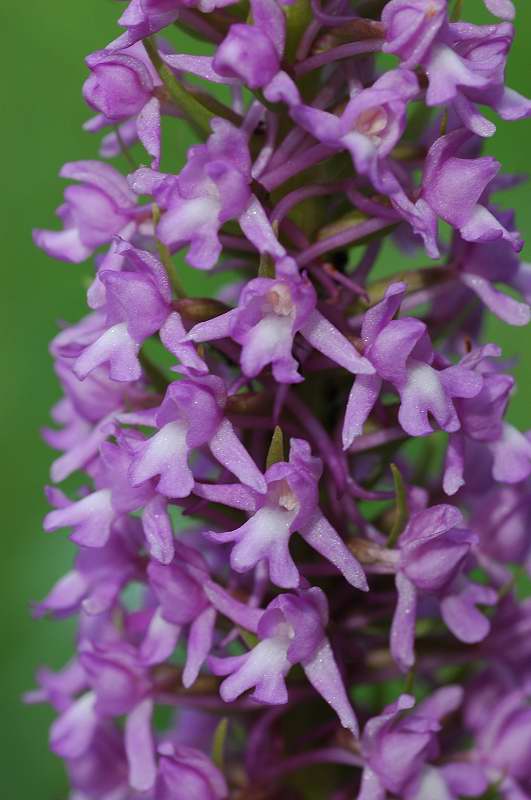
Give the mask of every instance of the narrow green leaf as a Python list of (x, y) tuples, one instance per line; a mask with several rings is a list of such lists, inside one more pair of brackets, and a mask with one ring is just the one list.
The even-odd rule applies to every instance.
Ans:
[(258, 272), (258, 277), (265, 278), (275, 278), (276, 274), (275, 265), (272, 257), (267, 253), (263, 253), (260, 257)]
[(284, 440), (283, 433), (280, 427), (276, 425), (266, 459), (266, 469), (267, 469), (274, 464), (285, 460), (284, 447)]
[(223, 717), (217, 726), (213, 736), (212, 753), (212, 760), (219, 769), (223, 769), (225, 743), (228, 730), (228, 717)]
[(387, 545), (388, 549), (394, 547), (399, 537), (406, 525), (408, 517), (408, 513), (407, 494), (405, 484), (401, 472), (393, 462), (390, 466), (393, 478), (395, 493), (395, 512), (394, 521), (388, 538)]
[(456, 0), (455, 5), (453, 11), (451, 15), (451, 21), (456, 22), (460, 20), (462, 15), (463, 5), (463, 0)]

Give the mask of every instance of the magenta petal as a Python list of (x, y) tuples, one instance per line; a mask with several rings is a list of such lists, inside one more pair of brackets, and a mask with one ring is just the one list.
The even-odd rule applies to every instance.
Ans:
[(303, 669), (309, 681), (316, 690), (336, 712), (343, 726), (351, 731), (355, 737), (359, 735), (358, 724), (346, 691), (329, 642), (326, 638), (310, 660), (303, 662)]
[(209, 443), (210, 450), (218, 461), (244, 483), (260, 493), (265, 494), (267, 487), (263, 476), (237, 436), (232, 425), (228, 420), (224, 418)]
[(526, 303), (519, 302), (509, 295), (503, 293), (493, 287), (490, 281), (477, 275), (471, 274), (464, 274), (461, 279), (464, 284), (475, 293), (492, 312), (501, 319), (509, 324), (517, 326), (524, 326), (528, 324), (531, 318), (531, 313), (530, 306)]
[(203, 589), (211, 604), (222, 614), (230, 619), (236, 624), (240, 625), (249, 630), (256, 633), (259, 622), (264, 612), (260, 609), (253, 608), (240, 602), (234, 598), (225, 590), (213, 581), (209, 580), (203, 583)]
[(448, 443), (445, 461), (443, 483), (444, 492), (448, 495), (454, 495), (465, 483), (463, 475), (464, 471), (465, 439), (461, 432), (457, 432), (449, 435)]
[(196, 324), (188, 333), (187, 338), (194, 342), (199, 342), (212, 341), (230, 336), (232, 331), (233, 325), (237, 316), (238, 310), (234, 309), (209, 320)]
[(239, 218), (239, 224), (244, 234), (260, 253), (267, 253), (275, 258), (282, 258), (285, 254), (285, 250), (278, 240), (272, 228), (268, 218), (262, 206), (256, 197), (252, 196), (247, 208)]
[(172, 560), (174, 555), (173, 534), (173, 530), (171, 522), (167, 509), (167, 503), (166, 498), (160, 495), (156, 495), (150, 501), (146, 503), (142, 516), (142, 521), (147, 544), (151, 556), (159, 561), (163, 564), (169, 564)]
[(363, 770), (360, 791), (356, 799), (357, 800), (385, 800), (386, 791), (375, 772), (369, 767), (365, 767)]
[(51, 612), (69, 611), (76, 608), (83, 598), (88, 588), (86, 579), (81, 573), (76, 570), (71, 570), (64, 575), (54, 586), (45, 599), (38, 604), (35, 609), (35, 614), (39, 615)]
[(515, 15), (515, 8), (512, 0), (484, 0), (485, 5), (492, 14), (506, 20), (513, 20)]
[(129, 767), (129, 783), (134, 790), (145, 792), (152, 788), (155, 782), (157, 771), (155, 756), (155, 749), (151, 724), (153, 709), (153, 701), (146, 699), (133, 709), (127, 717), (125, 725), (125, 745)]
[(382, 382), (381, 378), (376, 375), (359, 375), (356, 379), (352, 387), (347, 404), (342, 434), (343, 449), (347, 449), (356, 437), (361, 435), (363, 431), (363, 426), (376, 402), (379, 394)]
[(159, 607), (152, 618), (143, 641), (140, 648), (140, 655), (143, 663), (147, 665), (162, 663), (170, 657), (174, 650), (178, 641), (180, 635), (181, 627), (165, 620)]
[(161, 476), (157, 487), (160, 492), (168, 497), (187, 497), (193, 489), (193, 476), (188, 464), (188, 447), (186, 441), (187, 431), (185, 425), (179, 422), (170, 422), (165, 425), (150, 439), (145, 442), (131, 465), (130, 478), (134, 487), (157, 475)]
[(73, 263), (80, 263), (86, 260), (92, 254), (92, 248), (86, 246), (80, 239), (79, 231), (75, 228), (70, 228), (59, 232), (36, 229), (33, 232), (33, 240), (36, 246), (40, 248), (49, 256), (56, 259)]
[(53, 752), (64, 758), (76, 758), (84, 754), (90, 745), (98, 724), (98, 718), (94, 710), (95, 698), (94, 693), (90, 692), (83, 695), (72, 704), (53, 723), (50, 730), (50, 745)]
[(182, 679), (184, 687), (188, 689), (192, 686), (196, 679), (200, 669), (212, 647), (216, 615), (216, 611), (213, 607), (208, 607), (192, 622), (188, 638), (186, 663), (183, 673)]
[(164, 61), (171, 67), (176, 70), (186, 72), (195, 75), (211, 82), (225, 84), (238, 84), (237, 79), (220, 75), (213, 67), (213, 58), (209, 56), (182, 54), (169, 54), (161, 54)]
[(254, 513), (257, 505), (257, 497), (255, 492), (248, 487), (242, 484), (203, 484), (196, 482), (194, 488), (194, 493), (200, 497), (204, 498), (213, 502), (220, 503), (245, 511)]
[(310, 344), (333, 361), (354, 374), (373, 374), (375, 370), (371, 363), (365, 358), (360, 355), (356, 349), (336, 327), (318, 311), (314, 309), (300, 331)]
[(497, 593), (491, 588), (470, 584), (458, 594), (450, 594), (441, 601), (441, 614), (447, 626), (458, 639), (468, 644), (473, 644), (481, 641), (488, 635), (490, 628), (490, 620), (476, 608), (476, 604), (484, 604), (493, 605), (497, 599)]
[(361, 566), (340, 537), (337, 532), (319, 511), (300, 532), (306, 542), (337, 568), (350, 584), (363, 591), (369, 591), (365, 575)]
[(75, 362), (74, 371), (80, 379), (84, 378), (97, 367), (103, 364), (109, 364), (109, 373), (112, 379), (119, 381), (129, 381), (138, 380), (141, 376), (141, 368), (138, 359), (139, 344), (133, 340), (128, 331), (125, 323), (119, 323), (105, 331), (93, 344), (86, 348)]
[(160, 102), (156, 97), (152, 97), (142, 109), (137, 118), (137, 128), (139, 139), (152, 159), (151, 165), (153, 169), (158, 169), (160, 165), (161, 135)]
[(414, 648), (414, 640), (416, 616), (417, 592), (411, 581), (399, 571), (396, 576), (396, 584), (398, 595), (398, 599), (391, 627), (390, 645), (392, 656), (402, 671), (406, 672), (412, 667), (415, 661)]
[(188, 341), (187, 335), (180, 316), (177, 312), (172, 312), (168, 317), (160, 330), (159, 334), (162, 342), (166, 349), (174, 355), (185, 367), (193, 369), (201, 373), (208, 373), (208, 368), (203, 360), (198, 354), (192, 342)]
[(64, 508), (57, 509), (51, 512), (45, 517), (44, 528), (47, 532), (56, 530), (65, 527), (74, 527), (74, 532), (71, 536), (72, 540), (86, 547), (102, 547), (107, 542), (115, 515), (111, 502), (111, 494), (109, 490), (104, 489), (87, 496), (76, 502)]

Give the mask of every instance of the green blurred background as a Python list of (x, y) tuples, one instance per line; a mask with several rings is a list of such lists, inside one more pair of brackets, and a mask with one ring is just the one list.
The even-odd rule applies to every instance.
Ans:
[[(1, 391), (3, 548), (0, 564), (2, 627), (0, 646), (1, 724), (2, 796), (19, 800), (59, 800), (66, 796), (66, 784), (60, 762), (47, 752), (47, 729), (53, 715), (41, 706), (24, 707), (19, 700), (23, 691), (33, 686), (33, 672), (40, 662), (58, 668), (71, 653), (73, 627), (68, 623), (30, 620), (29, 602), (42, 598), (71, 562), (72, 550), (64, 534), (45, 536), (40, 527), (46, 508), (43, 493), (52, 454), (39, 439), (39, 428), (48, 423), (49, 408), (60, 396), (46, 348), (60, 318), (74, 321), (84, 313), (84, 267), (55, 263), (33, 247), (30, 233), (32, 226), (55, 227), (54, 208), (61, 202), (63, 185), (56, 174), (65, 161), (97, 157), (97, 139), (81, 131), (81, 124), (90, 116), (81, 99), (80, 88), (86, 74), (82, 57), (109, 42), (117, 33), (116, 20), (123, 5), (112, 0), (33, 0), (29, 3), (1, 3), (0, 24), (2, 31), (3, 120), (0, 130), (4, 183), (1, 214), (4, 285), (1, 297), (2, 343), (5, 388)], [(511, 404), (509, 419), (520, 426), (529, 425), (531, 338), (528, 331), (512, 329), (492, 319), (487, 336), (503, 344), (505, 355), (519, 358), (516, 371), (520, 387)], [(530, 163), (530, 129), (528, 123), (501, 123), (496, 138), (487, 150), (501, 160), (508, 171), (523, 172)], [(531, 95), (531, 5), (519, 0), (518, 33), (508, 72), (510, 86)], [(531, 188), (525, 184), (503, 198), (517, 207), (519, 227), (526, 238), (531, 238)], [(464, 18), (486, 21), (481, 0), (464, 0)], [(166, 145), (181, 151), (190, 141), (175, 126)]]

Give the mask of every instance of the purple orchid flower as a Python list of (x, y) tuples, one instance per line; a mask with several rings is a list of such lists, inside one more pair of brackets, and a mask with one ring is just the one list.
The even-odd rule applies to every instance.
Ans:
[(142, 526), (147, 546), (152, 557), (164, 564), (171, 562), (174, 554), (173, 527), (168, 512), (166, 498), (156, 492), (154, 480), (148, 480), (137, 486), (130, 486), (129, 473), (134, 457), (144, 442), (142, 437), (133, 433), (122, 433), (117, 429), (110, 428), (108, 432), (115, 432), (121, 446), (106, 441), (101, 444), (99, 452), (99, 464), (96, 472), (95, 483), (97, 491), (72, 504), (57, 490), (49, 491), (49, 498), (56, 506), (56, 510), (49, 513), (44, 520), (45, 531), (54, 531), (64, 527), (74, 526), (72, 540), (85, 547), (105, 547), (115, 524), (124, 520), (124, 514), (142, 510)]
[(483, 383), (481, 390), (472, 400), (464, 398), (456, 400), (456, 407), (460, 422), (460, 430), (450, 433), (449, 438), (443, 482), (444, 491), (451, 496), (464, 484), (465, 450), (467, 439), (471, 439), (477, 442), (495, 443), (503, 437), (503, 418), (514, 383), (513, 377), (496, 372), (491, 359), (501, 356), (501, 350), (493, 345), (486, 345), (468, 354), (461, 360), (460, 365), (468, 369), (473, 369), (482, 375)]
[(106, 313), (105, 326), (103, 330), (88, 347), (81, 352), (74, 365), (74, 372), (82, 380), (94, 369), (104, 364), (109, 364), (109, 376), (115, 381), (137, 381), (142, 374), (138, 353), (143, 342), (164, 326), (171, 310), (172, 293), (166, 271), (158, 259), (146, 251), (139, 250), (123, 242), (119, 248), (119, 254), (125, 256), (127, 268), (119, 270), (103, 270), (98, 273), (98, 278), (105, 288), (106, 302), (104, 309)]
[(139, 194), (151, 194), (164, 211), (157, 228), (157, 236), (173, 250), (190, 243), (187, 259), (190, 264), (199, 269), (210, 269), (216, 264), (222, 249), (219, 237), (219, 229), (227, 221), (237, 219), (243, 232), (260, 253), (267, 253), (278, 259), (285, 254), (259, 201), (251, 191), (251, 162), (246, 134), (225, 120), (216, 117), (211, 123), (213, 132), (205, 144), (192, 147), (189, 151), (187, 164), (178, 176), (168, 176), (144, 170), (137, 171), (130, 182)]
[(368, 589), (362, 568), (318, 507), (318, 483), (322, 470), (322, 462), (312, 455), (307, 441), (291, 438), (289, 462), (278, 462), (270, 467), (265, 474), (267, 489), (262, 495), (241, 485), (197, 484), (194, 491), (202, 497), (250, 512), (250, 519), (234, 531), (221, 533), (210, 531), (207, 536), (218, 543), (235, 542), (230, 559), (232, 568), (238, 572), (246, 572), (263, 560), (267, 562), (271, 581), (281, 588), (297, 588), (302, 580), (289, 551), (289, 541), (292, 534), (297, 530), (307, 543), (335, 566), (353, 586), (364, 591)]
[(249, 652), (241, 656), (209, 659), (209, 664), (214, 674), (227, 676), (220, 687), (220, 693), (225, 702), (230, 702), (249, 689), (254, 688), (252, 697), (260, 702), (270, 704), (282, 704), (288, 701), (288, 692), (284, 678), (294, 664), (300, 663), (310, 683), (338, 715), (342, 725), (357, 735), (358, 726), (344, 687), (330, 644), (324, 633), (328, 620), (328, 608), (325, 595), (320, 589), (314, 587), (298, 593), (278, 595), (259, 616), (258, 623), (253, 627), (261, 641)]
[(317, 298), (313, 286), (305, 276), (300, 274), (292, 259), (284, 258), (277, 263), (276, 278), (256, 278), (248, 282), (242, 292), (237, 308), (206, 322), (200, 323), (193, 327), (187, 337), (194, 342), (210, 341), (230, 337), (242, 345), (241, 362), (243, 373), (249, 377), (257, 376), (267, 364), (271, 364), (275, 380), (281, 383), (295, 383), (301, 380), (292, 352), (294, 336), (298, 332), (313, 346), (333, 361), (355, 374), (368, 374), (374, 370), (366, 358), (361, 357), (355, 348), (316, 308)]
[[(485, 137), (492, 136), (496, 129), (493, 123), (479, 113), (475, 105), (488, 105), (497, 111), (502, 118), (511, 120), (526, 117), (531, 113), (531, 101), (504, 86), (505, 63), (514, 33), (512, 25), (505, 23), (480, 27), (470, 23), (448, 22), (446, 0), (437, 0), (428, 4), (420, 0), (393, 0), (384, 7), (381, 19), (386, 28), (385, 50), (398, 56), (403, 66), (410, 69), (419, 65), (424, 67), (428, 80), (426, 102), (428, 106), (436, 106), (449, 103), (467, 128), (479, 136)], [(492, 12), (505, 19), (511, 18), (512, 3), (489, 3)]]
[[(529, 323), (531, 316), (530, 306), (531, 300), (531, 270), (528, 264), (521, 262), (507, 238), (499, 238), (485, 246), (480, 243), (469, 243), (456, 236), (451, 255), (452, 262), (457, 268), (461, 282), (480, 299), (483, 304), (500, 319), (511, 325), (524, 326)], [(498, 213), (496, 215), (507, 231), (514, 232), (514, 215), (510, 212)], [(520, 292), (526, 302), (521, 302), (496, 288), (493, 284), (500, 282)]]
[(369, 720), (365, 727), (362, 738), (362, 749), (366, 763), (362, 776), (362, 783), (357, 800), (385, 800), (387, 790), (400, 797), (416, 797), (415, 792), (426, 761), (436, 758), (439, 752), (437, 735), (441, 728), (441, 720), (460, 706), (463, 694), (459, 686), (446, 686), (433, 694), (421, 703), (414, 712), (408, 713), (415, 705), (415, 700), (411, 695), (403, 694), (380, 715)]
[(205, 13), (234, 4), (235, 0), (132, 0), (117, 22), (127, 30), (110, 44), (108, 48), (119, 49), (128, 47), (139, 41), (148, 37), (176, 21), (179, 16), (188, 9), (196, 8)]
[(340, 117), (313, 107), (301, 105), (292, 108), (292, 115), (295, 121), (320, 141), (333, 148), (346, 149), (350, 152), (357, 172), (368, 176), (376, 189), (387, 194), (392, 194), (399, 189), (399, 185), (386, 160), (404, 132), (406, 121), (406, 111), (408, 104), (419, 92), (418, 82), (414, 73), (404, 68), (384, 73), (371, 87), (353, 94)]
[(145, 418), (124, 415), (123, 420), (159, 427), (156, 434), (138, 446), (128, 475), (133, 486), (137, 486), (158, 475), (157, 491), (162, 495), (173, 498), (187, 497), (194, 488), (194, 476), (188, 464), (188, 455), (194, 449), (207, 445), (215, 459), (237, 476), (244, 484), (264, 493), (266, 485), (263, 477), (236, 434), (230, 421), (222, 416), (227, 396), (224, 382), (215, 375), (187, 378), (171, 383), (160, 407), (155, 413), (150, 412)]
[(395, 660), (402, 670), (406, 671), (412, 667), (415, 660), (414, 651), (415, 623), (418, 598), (427, 594), (437, 597), (443, 619), (454, 635), (462, 641), (474, 643), (486, 638), (490, 628), (488, 619), (475, 607), (480, 604), (491, 605), (497, 601), (497, 591), (486, 586), (469, 582), (460, 575), (472, 547), (478, 540), (477, 536), (465, 528), (462, 514), (454, 506), (438, 505), (415, 513), (400, 537), (396, 579), (398, 598), (391, 630), (391, 651)]
[(275, 0), (251, 0), (251, 9), (253, 24), (234, 23), (230, 27), (226, 36), (218, 46), (214, 56), (203, 56), (180, 54), (168, 54), (163, 57), (165, 62), (174, 69), (190, 73), (213, 82), (234, 85), (243, 84), (255, 90), (261, 89), (266, 100), (272, 103), (285, 102), (290, 106), (300, 104), (300, 95), (296, 85), (291, 78), (280, 66), (284, 55), (286, 36), (286, 18), (280, 4)]
[(447, 0), (433, 0), (428, 4), (423, 0), (392, 0), (385, 4), (381, 18), (386, 30), (385, 41), (383, 48), (384, 52), (391, 53), (399, 57), (403, 66), (409, 69), (413, 68), (422, 62), (447, 19)]
[(95, 796), (103, 798), (126, 797), (129, 791), (127, 762), (122, 735), (108, 722), (100, 723), (88, 747), (82, 755), (65, 759), (69, 780), (76, 794), (82, 800)]
[(422, 196), (434, 213), (457, 229), (464, 240), (470, 242), (489, 242), (504, 239), (518, 252), (522, 246), (522, 241), (518, 233), (508, 231), (489, 209), (481, 203), (482, 196), (499, 171), (500, 163), (488, 156), (472, 159), (460, 158), (457, 154), (472, 135), (462, 128), (440, 138), (433, 144), (427, 156), (422, 186)]
[(207, 564), (198, 551), (179, 543), (176, 547), (176, 553), (173, 561), (167, 566), (152, 560), (148, 566), (147, 573), (150, 588), (159, 604), (152, 618), (141, 648), (141, 654), (144, 664), (156, 664), (164, 662), (173, 652), (181, 635), (183, 627), (188, 626), (187, 649), (187, 656), (182, 678), (185, 688), (192, 686), (212, 646), (216, 613), (206, 596), (199, 579), (201, 575), (208, 576)]
[(374, 366), (376, 374), (358, 376), (353, 386), (348, 402), (343, 430), (343, 446), (348, 448), (356, 436), (361, 435), (363, 425), (375, 404), (384, 380), (392, 384), (400, 395), (399, 421), (404, 430), (411, 435), (418, 436), (429, 434), (433, 430), (427, 415), (432, 415), (442, 429), (450, 432), (458, 430), (460, 425), (453, 398), (476, 397), (481, 390), (482, 382), (481, 376), (465, 366), (448, 366), (443, 369), (437, 369), (434, 364), (435, 355), (428, 337), (426, 326), (421, 320), (409, 317), (393, 320), (399, 308), (406, 289), (405, 283), (394, 283), (387, 289), (384, 299), (365, 314), (361, 334), (365, 347), (364, 355)]
[(79, 263), (85, 260), (100, 246), (111, 242), (115, 235), (123, 234), (126, 239), (130, 234), (127, 228), (137, 225), (145, 211), (138, 206), (135, 194), (131, 190), (125, 178), (110, 165), (94, 161), (80, 161), (65, 164), (60, 173), (61, 177), (79, 181), (81, 185), (69, 186), (65, 191), (65, 203), (58, 208), (57, 213), (64, 225), (64, 231), (58, 232), (36, 229), (33, 234), (35, 244), (52, 257), (60, 260)]
[[(121, 139), (129, 146), (138, 137), (153, 160), (152, 167), (158, 169), (160, 162), (160, 126), (161, 104), (155, 90), (163, 84), (153, 67), (142, 45), (138, 43), (123, 50), (103, 50), (93, 53), (87, 57), (86, 62), (91, 72), (83, 87), (83, 96), (88, 105), (98, 112), (97, 116), (84, 125), (86, 130), (98, 131), (107, 126), (133, 119), (134, 127), (129, 124), (121, 127)], [(122, 132), (126, 132), (133, 127), (132, 135), (123, 136)], [(107, 139), (107, 150), (111, 140)]]
[(516, 689), (502, 697), (480, 727), (474, 731), (477, 737), (475, 756), (493, 783), (499, 783), (501, 796), (509, 799), (525, 797), (530, 790), (529, 771), (529, 759), (531, 755), (531, 709), (529, 705), (529, 692)]
[(138, 545), (142, 538), (137, 521), (129, 517), (121, 517), (113, 526), (108, 540), (101, 549), (83, 548), (78, 552), (73, 569), (66, 573), (55, 585), (45, 599), (35, 607), (35, 614), (39, 616), (46, 613), (50, 613), (58, 617), (68, 616), (81, 610), (90, 615), (101, 614), (112, 608), (124, 586), (131, 580), (141, 580), (143, 576), (142, 563), (137, 554)]
[(531, 549), (528, 539), (527, 533), (531, 524), (531, 499), (530, 488), (526, 480), (515, 484), (503, 485), (494, 484), (486, 494), (482, 492), (480, 496), (470, 498), (471, 511), (470, 526), (480, 537), (480, 552), (489, 558), (489, 569), (495, 568), (498, 575), (502, 569), (503, 580), (507, 581), (510, 577), (505, 565), (514, 564), (522, 565), (527, 572), (531, 573)]
[(187, 800), (192, 797), (198, 800), (224, 800), (229, 796), (226, 782), (224, 776), (206, 755), (198, 749), (182, 745), (176, 746), (169, 742), (164, 742), (158, 747), (159, 759), (158, 775), (155, 789), (154, 800)]
[(273, 0), (250, 0), (254, 24), (232, 24), (226, 37), (217, 49), (212, 64), (215, 71), (222, 77), (237, 78), (252, 89), (264, 89), (273, 79), (280, 70), (280, 62), (284, 51), (286, 31), (285, 17), (279, 4)]
[(50, 734), (51, 747), (53, 751), (70, 762), (89, 756), (90, 763), (96, 741), (105, 722), (118, 715), (126, 714), (125, 733), (125, 747), (129, 764), (129, 783), (135, 790), (144, 791), (152, 786), (155, 777), (153, 760), (148, 749), (142, 756), (140, 770), (134, 751), (131, 758), (131, 741), (142, 737), (151, 720), (152, 704), (149, 695), (151, 684), (145, 670), (140, 664), (133, 648), (125, 642), (116, 642), (95, 648), (85, 643), (80, 652), (80, 663), (84, 676), (86, 691), (73, 701), (53, 723)]

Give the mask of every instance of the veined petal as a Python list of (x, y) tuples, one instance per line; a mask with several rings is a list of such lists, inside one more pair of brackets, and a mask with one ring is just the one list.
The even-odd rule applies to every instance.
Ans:
[(192, 490), (194, 482), (192, 473), (187, 463), (188, 447), (186, 442), (187, 428), (183, 422), (170, 422), (162, 427), (158, 432), (145, 443), (131, 465), (130, 476), (133, 485), (137, 486), (152, 477), (160, 475), (158, 486), (159, 491), (169, 497), (179, 498), (188, 496)]
[(173, 531), (171, 521), (167, 509), (167, 502), (165, 498), (160, 495), (156, 495), (145, 505), (142, 517), (142, 522), (147, 544), (151, 556), (159, 561), (163, 564), (168, 564), (172, 561), (174, 554)]
[(343, 448), (346, 450), (352, 443), (354, 439), (362, 434), (363, 430), (363, 426), (376, 402), (379, 394), (382, 382), (381, 378), (377, 375), (358, 375), (354, 383), (350, 392), (345, 414), (342, 435)]
[(145, 636), (140, 648), (140, 654), (142, 662), (147, 665), (152, 665), (161, 663), (167, 660), (173, 652), (177, 644), (181, 630), (181, 626), (168, 622), (163, 616), (160, 606), (156, 611), (152, 618)]
[(183, 684), (185, 688), (190, 688), (197, 678), (199, 671), (209, 652), (212, 646), (216, 616), (216, 611), (213, 607), (208, 607), (192, 622), (188, 637), (186, 662), (182, 678)]
[(222, 682), (220, 689), (221, 698), (226, 702), (231, 702), (249, 689), (255, 688), (254, 697), (269, 704), (283, 704), (287, 702), (288, 696), (284, 678), (291, 665), (287, 658), (287, 643), (273, 639), (267, 639), (258, 643), (247, 655), (240, 667)]
[(367, 359), (360, 355), (352, 343), (327, 319), (315, 308), (309, 318), (300, 330), (301, 334), (317, 349), (333, 361), (354, 374), (373, 374), (375, 371), (373, 366)]
[(346, 690), (334, 657), (329, 641), (325, 638), (321, 645), (311, 659), (302, 663), (305, 674), (312, 685), (323, 698), (337, 713), (342, 726), (350, 730), (356, 736), (360, 735), (357, 720), (347, 695)]
[(50, 745), (53, 752), (62, 757), (71, 759), (80, 757), (87, 751), (96, 730), (98, 722), (98, 718), (94, 710), (95, 702), (95, 696), (92, 691), (84, 694), (78, 699), (62, 714), (53, 723), (50, 730)]
[(129, 768), (129, 783), (132, 788), (143, 793), (152, 788), (155, 782), (157, 771), (155, 756), (155, 747), (151, 724), (153, 709), (153, 702), (149, 699), (145, 699), (130, 712), (125, 722), (125, 746)]
[(264, 495), (267, 490), (267, 485), (262, 474), (237, 436), (231, 423), (224, 418), (209, 443), (210, 450), (217, 460), (230, 471), (243, 483)]
[(488, 308), (497, 316), (504, 321), (511, 325), (520, 326), (524, 326), (528, 324), (531, 318), (531, 313), (530, 306), (526, 303), (519, 302), (509, 295), (503, 293), (498, 290), (486, 279), (478, 275), (472, 274), (463, 274), (461, 278), (462, 282), (477, 295)]
[(392, 656), (400, 668), (405, 672), (411, 668), (415, 662), (414, 647), (414, 640), (416, 616), (417, 592), (411, 581), (399, 572), (396, 576), (396, 584), (398, 595), (397, 604), (393, 618), (391, 629), (390, 644)]
[(112, 523), (115, 517), (115, 513), (111, 501), (111, 492), (107, 489), (102, 489), (87, 496), (78, 501), (63, 508), (59, 508), (47, 514), (44, 521), (44, 528), (46, 532), (54, 531), (60, 528), (73, 526), (74, 530), (71, 539), (82, 546), (91, 547), (103, 547), (109, 538)]
[(268, 218), (262, 206), (253, 194), (249, 203), (246, 209), (239, 218), (239, 224), (244, 234), (252, 243), (260, 253), (267, 253), (275, 258), (282, 258), (286, 253), (285, 249), (279, 242), (272, 228)]
[(110, 377), (114, 380), (127, 382), (137, 380), (141, 377), (142, 372), (138, 358), (139, 344), (132, 339), (128, 332), (126, 323), (119, 323), (106, 330), (94, 343), (85, 349), (75, 362), (74, 371), (80, 379), (84, 378), (97, 367), (108, 362)]
[(319, 511), (300, 532), (306, 542), (337, 568), (351, 585), (364, 591), (368, 591), (368, 586), (364, 572), (360, 564), (347, 547), (337, 532), (323, 515)]

